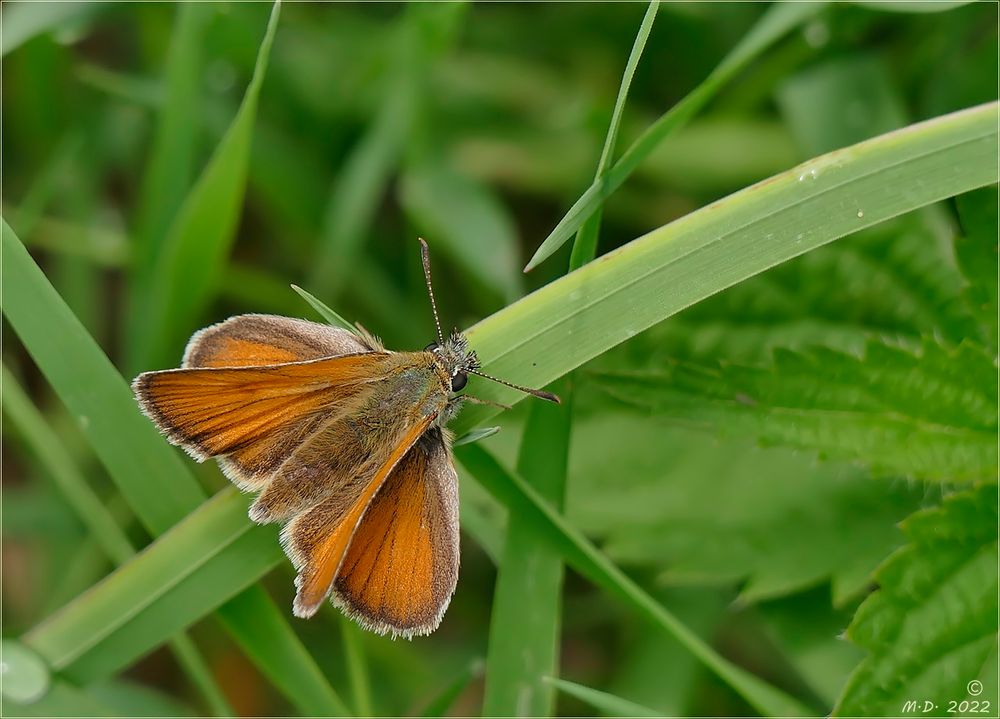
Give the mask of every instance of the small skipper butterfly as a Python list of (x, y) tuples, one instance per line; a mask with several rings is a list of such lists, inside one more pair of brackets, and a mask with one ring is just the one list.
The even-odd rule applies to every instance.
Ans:
[(180, 369), (142, 373), (131, 384), (141, 408), (167, 438), (199, 461), (215, 456), (225, 474), (240, 490), (258, 493), (248, 514), (257, 523), (282, 522), (281, 545), (298, 572), (293, 611), (299, 617), (312, 617), (326, 597), (370, 631), (408, 637), (436, 630), (455, 590), (459, 564), (458, 488), (447, 424), (465, 401), (482, 401), (459, 394), (471, 373), (556, 403), (554, 394), (515, 385), (482, 373), (475, 353), (459, 332), (443, 337), (432, 288), (427, 244), (420, 239), (423, 266), (438, 339), (420, 352), (388, 352), (378, 339), (360, 327), (357, 332), (297, 319), (265, 315), (238, 315), (195, 333), (186, 347)]

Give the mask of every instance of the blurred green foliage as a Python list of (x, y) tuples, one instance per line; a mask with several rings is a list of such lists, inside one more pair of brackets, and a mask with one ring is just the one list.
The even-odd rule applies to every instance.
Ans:
[[(635, 590), (620, 604), (583, 579), (595, 577), (566, 553), (536, 550), (530, 529), (505, 535), (505, 508), (463, 475), (463, 575), (445, 622), (434, 636), (403, 643), (354, 631), (331, 609), (306, 624), (290, 619), (291, 573), (285, 562), (240, 595), (212, 568), (250, 551), (259, 576), (279, 561), (273, 532), (227, 521), (244, 502), (231, 491), (201, 503), (226, 483), (214, 466), (189, 464), (146, 428), (120, 420), (135, 408), (114, 373), (175, 366), (190, 332), (233, 314), (258, 311), (321, 319), (288, 285), (294, 282), (398, 349), (420, 348), (433, 336), (414, 237), (431, 242), (439, 304), (447, 324), (464, 328), (565, 272), (570, 244), (527, 276), (519, 271), (595, 176), (625, 65), (646, 6), (626, 4), (289, 4), (276, 13), (266, 4), (228, 2), (169, 4), (8, 2), (2, 8), (3, 215), (57, 291), (47, 296), (27, 273), (17, 281), (35, 300), (4, 315), (3, 636), (67, 640), (43, 621), (179, 520), (203, 533), (190, 558), (176, 549), (193, 535), (169, 536), (115, 577), (139, 596), (161, 581), (165, 600), (144, 613), (106, 583), (95, 589), (124, 604), (73, 605), (56, 620), (95, 610), (102, 644), (85, 634), (46, 649), (107, 658), (57, 666), (42, 703), (3, 705), (5, 714), (168, 715), (238, 713), (480, 714), (491, 670), (516, 691), (518, 650), (526, 646), (569, 683), (532, 676), (527, 713), (741, 715), (759, 709), (695, 660), (690, 648), (647, 624), (675, 617), (717, 653), (818, 713), (894, 714), (901, 699), (963, 699), (966, 682), (979, 678), (996, 708), (996, 515), (982, 510), (996, 504), (997, 199), (995, 185), (882, 223), (720, 292), (606, 353), (572, 376), (573, 412), (553, 423), (517, 406), (481, 444), (563, 510), (578, 553), (603, 572), (583, 533), (628, 574)], [(997, 5), (865, 3), (821, 7), (724, 85), (686, 125), (668, 136), (601, 207), (598, 246), (601, 253), (811, 157), (920, 121), (997, 99)], [(633, 76), (616, 144), (622, 149), (699, 84), (750, 34), (766, 8), (756, 4), (668, 3), (661, 7)], [(536, 592), (539, 612), (520, 623), (513, 600), (493, 593), (500, 561), (509, 592)], [(33, 321), (63, 302), (71, 308), (57, 334)], [(56, 373), (20, 342), (73, 358)], [(516, 564), (517, 551), (531, 552), (541, 569)], [(650, 598), (673, 612), (634, 611)]]

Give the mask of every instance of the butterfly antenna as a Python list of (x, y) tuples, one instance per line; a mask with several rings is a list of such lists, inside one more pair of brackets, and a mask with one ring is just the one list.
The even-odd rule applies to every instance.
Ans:
[(424, 274), (435, 323), (439, 344), (443, 346), (445, 342), (440, 324), (438, 312), (432, 286), (428, 244), (423, 238), (418, 238), (421, 246), (421, 255)]
[(490, 375), (475, 369), (466, 369), (467, 372), (506, 386), (538, 398), (558, 404), (562, 403), (560, 398), (555, 394), (541, 390), (524, 387)]

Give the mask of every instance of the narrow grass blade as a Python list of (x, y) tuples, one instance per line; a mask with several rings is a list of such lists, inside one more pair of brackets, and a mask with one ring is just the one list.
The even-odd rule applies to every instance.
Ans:
[(361, 717), (373, 716), (377, 715), (373, 708), (373, 704), (366, 660), (361, 636), (362, 630), (352, 620), (341, 614), (339, 620), (343, 640), (345, 661), (350, 684), (354, 710), (355, 715)]
[[(161, 534), (201, 504), (205, 495), (174, 449), (170, 448), (138, 410), (125, 382), (59, 297), (6, 222), (2, 223), (2, 265), (3, 313), (71, 414), (79, 418), (83, 432), (131, 507), (153, 534)], [(85, 656), (80, 671), (95, 676), (116, 671), (248, 586), (282, 558), (275, 538), (259, 528), (222, 559), (223, 569), (204, 572), (185, 586), (180, 609), (167, 620), (147, 619), (150, 633), (118, 633), (108, 638), (90, 666)], [(264, 675), (284, 677), (278, 688), (320, 682), (308, 692), (296, 691), (287, 695), (298, 706), (301, 697), (335, 695), (279, 611), (259, 587), (250, 590), (260, 608), (254, 622), (228, 622), (238, 641), (252, 643), (259, 634), (256, 626), (270, 623), (280, 635), (282, 645), (299, 645), (301, 651), (294, 654), (262, 651), (252, 656), (261, 662)], [(103, 625), (89, 618), (99, 607), (80, 611), (76, 602), (56, 615), (55, 630), (43, 636), (58, 644), (85, 641), (93, 646), (104, 641)], [(252, 527), (245, 515), (245, 504), (231, 506), (232, 522), (241, 521), (245, 531)], [(319, 712), (314, 704), (302, 708), (305, 713), (336, 714), (336, 703)], [(96, 588), (79, 601), (101, 604), (104, 600)], [(118, 599), (116, 573), (98, 587), (111, 586), (111, 598)], [(184, 549), (180, 560), (188, 562), (199, 553)], [(219, 609), (222, 616), (237, 610), (226, 604)], [(222, 580), (227, 570), (237, 572), (233, 581)], [(162, 602), (156, 609), (170, 613), (169, 602)], [(120, 609), (123, 617), (132, 605), (128, 602)]]
[(508, 210), (490, 189), (440, 163), (431, 161), (422, 163), (408, 170), (402, 180), (402, 204), (435, 252), (440, 247), (464, 274), (506, 301), (512, 301), (522, 294), (522, 277), (518, 269), (518, 242), (516, 226)]
[(75, 2), (71, 0), (64, 2), (22, 3), (11, 3), (5, 7), (3, 15), (2, 34), (0, 38), (0, 53), (5, 56), (36, 36), (85, 20), (112, 4), (100, 2)]
[(357, 334), (357, 330), (355, 326), (342, 317), (313, 295), (296, 285), (292, 284), (291, 289), (301, 296), (311, 307), (326, 320), (328, 324), (345, 329)]
[(426, 706), (419, 716), (426, 717), (442, 717), (446, 716), (451, 706), (473, 681), (483, 674), (484, 665), (481, 659), (477, 659), (471, 663), (456, 677), (434, 698)]
[[(276, 608), (264, 590), (241, 593), (226, 603), (218, 618), (234, 637), (247, 656), (251, 658), (264, 675), (306, 716), (352, 716), (351, 710), (333, 689), (315, 660), (288, 626), (285, 614)], [(252, 627), (253, 631), (245, 631), (243, 627)], [(268, 549), (267, 556), (274, 557)]]
[(568, 695), (572, 696), (586, 703), (599, 711), (602, 716), (613, 717), (655, 717), (662, 716), (662, 713), (612, 694), (594, 689), (586, 686), (556, 678), (547, 677), (546, 681)]
[(790, 2), (774, 4), (751, 30), (704, 81), (647, 129), (601, 179), (594, 182), (576, 202), (543, 242), (525, 268), (528, 272), (546, 259), (577, 231), (583, 223), (635, 170), (650, 154), (664, 138), (690, 120), (723, 86), (770, 46), (825, 6), (824, 2)]
[[(609, 127), (595, 173), (594, 183), (599, 182), (604, 175), (615, 149), (621, 121), (626, 101), (634, 73), (640, 59), (657, 13), (659, 6), (659, 0), (652, 0), (649, 5), (641, 23), (626, 65), (613, 110)], [(570, 262), (570, 271), (577, 269), (593, 259), (596, 254), (601, 216), (601, 209), (599, 206), (583, 223), (577, 233), (572, 250)]]
[(53, 288), (5, 221), (2, 227), (2, 248), (3, 312), (44, 375), (79, 425), (83, 433), (131, 506), (152, 532), (162, 533), (204, 499), (204, 493), (177, 453), (166, 445), (157, 431), (141, 414), (126, 383)]
[(92, 536), (98, 541), (100, 547), (113, 562), (120, 564), (126, 562), (134, 555), (134, 550), (125, 534), (102, 502), (90, 487), (57, 437), (7, 367), (3, 364), (0, 368), (0, 385), (3, 389), (2, 400), (3, 412), (34, 455), (38, 457), (63, 496)]
[(166, 97), (158, 106), (157, 124), (147, 165), (141, 185), (135, 222), (132, 264), (129, 281), (128, 336), (138, 336), (145, 321), (142, 310), (144, 296), (156, 273), (156, 263), (168, 230), (189, 189), (194, 170), (199, 124), (191, 119), (197, 117), (200, 104), (199, 92), (204, 71), (203, 38), (214, 9), (211, 4), (183, 3), (176, 6), (176, 17), (166, 61), (165, 84)]
[(179, 348), (195, 328), (200, 314), (216, 289), (236, 232), (246, 181), (257, 103), (280, 13), (280, 0), (276, 0), (259, 50), (253, 75), (237, 113), (198, 180), (184, 201), (157, 257), (157, 268), (136, 310), (139, 316), (138, 333), (130, 338), (130, 368), (136, 371), (169, 365), (176, 360)]
[[(538, 542), (535, 527), (515, 513), (510, 513), (502, 558), (499, 565), (491, 619), (483, 716), (550, 716), (554, 708), (554, 690), (541, 679), (558, 673), (558, 652), (561, 621), (562, 559), (559, 552)], [(565, 491), (571, 406), (537, 402), (531, 407), (525, 427), (518, 462), (519, 471), (557, 512), (562, 510)], [(562, 396), (569, 384), (560, 382), (551, 388)]]
[(810, 709), (722, 657), (620, 570), (564, 519), (520, 476), (507, 471), (485, 450), (477, 445), (468, 445), (455, 451), (458, 460), (492, 494), (507, 507), (511, 515), (519, 516), (532, 526), (537, 540), (544, 541), (557, 550), (568, 564), (610, 594), (620, 599), (646, 619), (672, 636), (753, 706), (768, 716), (808, 716), (814, 713)]
[(463, 3), (423, 4), (418, 3), (406, 8), (397, 29), (397, 42), (390, 46), (391, 65), (380, 105), (368, 131), (353, 149), (332, 189), (326, 212), (317, 255), (308, 285), (324, 297), (335, 297), (352, 274), (356, 260), (374, 216), (378, 203), (399, 160), (417, 114), (424, 74), (435, 50), (423, 35), (441, 35), (441, 30), (453, 24)]
[[(531, 386), (542, 386), (680, 310), (760, 272), (841, 237), (934, 202), (997, 181), (997, 102), (932, 119), (816, 158), (792, 170), (754, 185), (656, 230), (554, 282), (470, 328), (466, 333), (488, 372)], [(472, 394), (510, 405), (523, 399), (517, 392), (473, 379)], [(497, 413), (495, 409), (480, 405), (467, 408), (453, 425), (459, 435)]]
[(199, 91), (203, 77), (203, 36), (214, 10), (212, 6), (196, 3), (176, 5), (176, 17), (167, 55), (164, 82), (165, 96), (160, 104), (150, 154), (140, 189), (134, 235), (134, 271), (136, 280), (147, 280), (152, 275), (159, 248), (174, 216), (180, 207), (193, 176), (199, 126), (192, 118), (197, 117), (200, 104)]
[(976, 0), (850, 0), (853, 4), (873, 10), (900, 13), (933, 13), (947, 11), (970, 4)]
[(28, 633), (24, 641), (45, 657), (51, 666), (75, 681), (92, 681), (110, 675), (164, 641), (171, 634), (196, 620), (263, 575), (281, 556), (274, 531), (250, 525), (243, 514), (247, 501), (229, 488), (199, 508), (133, 560)]
[[(6, 366), (0, 366), (0, 382), (4, 412), (32, 450), (46, 468), (58, 487), (104, 553), (117, 564), (123, 564), (134, 556), (135, 551), (124, 532), (88, 484), (64, 449), (59, 439), (50, 428)], [(170, 641), (171, 648), (181, 666), (201, 693), (214, 715), (229, 716), (234, 713), (192, 640), (180, 634)]]
[(460, 446), (464, 444), (476, 442), (491, 436), (500, 431), (500, 426), (487, 427), (474, 429), (458, 438), (452, 444), (452, 446)]

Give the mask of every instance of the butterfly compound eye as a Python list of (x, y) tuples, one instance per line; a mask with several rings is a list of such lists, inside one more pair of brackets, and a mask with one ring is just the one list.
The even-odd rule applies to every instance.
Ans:
[(459, 372), (454, 375), (451, 381), (451, 388), (453, 392), (457, 392), (463, 389), (467, 383), (467, 374), (464, 372)]
[(430, 342), (424, 349), (424, 351), (434, 351), (439, 348), (439, 344), (436, 342)]

